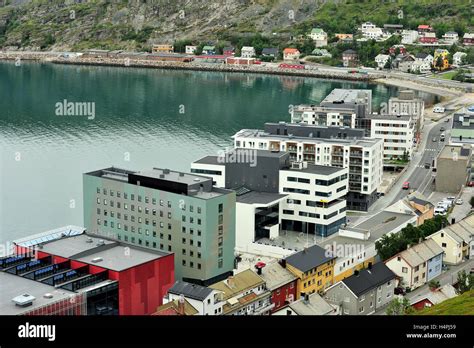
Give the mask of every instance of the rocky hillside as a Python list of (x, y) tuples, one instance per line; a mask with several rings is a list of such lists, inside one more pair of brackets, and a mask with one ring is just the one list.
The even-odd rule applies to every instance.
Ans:
[[(339, 30), (346, 32), (355, 30), (355, 26), (368, 19), (381, 25), (385, 22), (401, 22), (407, 25), (415, 25), (423, 19), (434, 21), (444, 28), (465, 30), (474, 26), (473, 4), (464, 0), (454, 0), (447, 2), (436, 0), (405, 1), (353, 0), (146, 0), (0, 0), (0, 47), (29, 50), (62, 50), (94, 48), (148, 50), (152, 43), (159, 42), (222, 40), (234, 41), (238, 38), (254, 36), (258, 34), (268, 37), (288, 40), (292, 36), (306, 32), (311, 26), (320, 25), (330, 32)], [(400, 19), (400, 9), (405, 14)]]

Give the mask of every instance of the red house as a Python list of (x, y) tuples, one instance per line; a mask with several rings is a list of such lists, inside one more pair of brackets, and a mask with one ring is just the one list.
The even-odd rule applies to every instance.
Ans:
[(429, 292), (424, 296), (418, 296), (416, 302), (411, 302), (411, 306), (417, 310), (419, 310), (436, 305), (449, 299), (457, 296), (455, 288), (452, 285), (448, 284), (438, 289), (434, 289)]
[(265, 280), (267, 289), (271, 291), (271, 302), (274, 306), (270, 313), (273, 313), (285, 307), (296, 299), (297, 285), (297, 278), (289, 271), (278, 263), (275, 262), (264, 266), (258, 264), (256, 265), (257, 271), (261, 278)]
[(418, 27), (418, 31), (420, 34), (428, 32), (432, 32), (434, 31), (432, 27), (429, 25), (419, 25)]
[(421, 43), (428, 44), (434, 44), (438, 42), (438, 39), (434, 36), (424, 36), (419, 39), (420, 44)]
[(403, 45), (395, 45), (389, 48), (389, 52), (392, 56), (393, 55), (395, 54), (397, 49), (399, 49), (399, 53), (402, 54), (406, 54), (407, 52), (406, 47)]
[[(15, 245), (18, 252), (24, 253), (26, 247), (38, 246), (35, 257), (39, 262), (34, 269), (34, 274), (41, 273), (38, 277), (28, 278), (63, 290), (82, 293), (87, 297), (88, 314), (148, 315), (154, 313), (168, 290), (174, 283), (174, 254), (123, 244), (117, 241), (83, 233), (75, 235), (62, 237), (38, 244), (26, 240)], [(90, 295), (88, 290), (92, 286), (100, 292), (108, 292), (106, 297), (109, 301)], [(32, 258), (27, 258), (24, 265), (28, 265), (32, 262)]]
[(223, 55), (226, 56), (234, 56), (235, 54), (235, 48), (231, 46), (227, 46), (223, 48)]

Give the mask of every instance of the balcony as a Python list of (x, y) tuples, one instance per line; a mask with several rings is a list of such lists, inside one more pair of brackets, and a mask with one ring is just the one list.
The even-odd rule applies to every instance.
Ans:
[(361, 166), (362, 166), (362, 161), (352, 160), (349, 161), (350, 165)]
[(363, 157), (363, 153), (361, 152), (350, 152), (350, 157), (361, 158)]
[(288, 152), (295, 152), (296, 154), (297, 150), (297, 147), (292, 146), (288, 146), (287, 149)]
[(342, 156), (344, 156), (344, 152), (342, 151), (335, 151), (331, 154), (334, 156), (344, 157)]
[(304, 154), (308, 154), (313, 155), (315, 154), (315, 148), (307, 148), (305, 147), (303, 151)]

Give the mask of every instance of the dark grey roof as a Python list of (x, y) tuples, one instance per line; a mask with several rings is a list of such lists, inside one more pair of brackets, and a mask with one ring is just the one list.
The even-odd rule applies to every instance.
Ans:
[(420, 59), (424, 59), (429, 55), (426, 53), (421, 52), (417, 54), (416, 55), (415, 57)]
[(212, 293), (213, 289), (195, 284), (190, 283), (178, 280), (167, 292), (178, 295), (182, 295), (185, 297), (194, 299), (202, 301), (208, 297)]
[(396, 276), (382, 261), (373, 265), (371, 269), (367, 269), (360, 271), (358, 275), (355, 274), (341, 281), (358, 297), (362, 295), (368, 291), (377, 287), (395, 278)]
[(418, 197), (412, 197), (410, 198), (409, 199), (409, 200), (417, 204), (422, 205), (428, 205), (433, 206), (433, 204), (431, 202), (417, 198)]
[(200, 159), (195, 161), (194, 163), (209, 164), (220, 165), (224, 165), (224, 163), (219, 163), (218, 160), (218, 156), (206, 156)]
[(344, 50), (343, 55), (348, 54), (357, 54), (357, 52), (351, 49), (349, 49), (345, 51)]
[(273, 54), (275, 54), (273, 55), (278, 54), (278, 48), (264, 48), (263, 47), (262, 54), (266, 55), (265, 54), (269, 55)]
[(469, 148), (461, 148), (460, 153), (461, 156), (465, 157), (469, 156), (471, 152)]
[(331, 254), (321, 247), (317, 245), (314, 245), (306, 249), (291, 255), (286, 258), (286, 262), (290, 265), (298, 269), (303, 272), (306, 272), (323, 264), (337, 257), (331, 255)]
[(223, 51), (233, 51), (236, 49), (232, 46), (227, 46), (223, 48)]
[(287, 195), (282, 194), (263, 192), (251, 191), (241, 195), (237, 195), (236, 199), (238, 203), (255, 204), (253, 203), (260, 204), (267, 204), (287, 196)]

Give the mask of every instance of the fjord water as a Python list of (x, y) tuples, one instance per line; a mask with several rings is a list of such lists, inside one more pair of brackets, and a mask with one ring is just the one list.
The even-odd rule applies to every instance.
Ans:
[[(374, 94), (374, 107), (399, 92), (397, 88), (371, 84), (321, 80), (312, 78), (286, 77), (229, 73), (181, 71), (101, 67), (68, 66), (48, 64), (26, 63), (16, 67), (14, 63), (4, 62), (0, 64), (0, 241), (4, 242), (69, 224), (82, 225), (82, 173), (111, 166), (137, 170), (154, 167), (163, 167), (189, 171), (190, 162), (208, 154), (216, 154), (219, 150), (232, 145), (231, 135), (243, 128), (261, 128), (265, 122), (289, 121), (289, 104), (318, 103), (334, 88), (371, 88)], [(56, 103), (71, 102), (84, 102), (95, 103), (95, 117), (81, 116), (56, 116)], [(433, 96), (422, 94), (427, 101), (433, 101)]]

